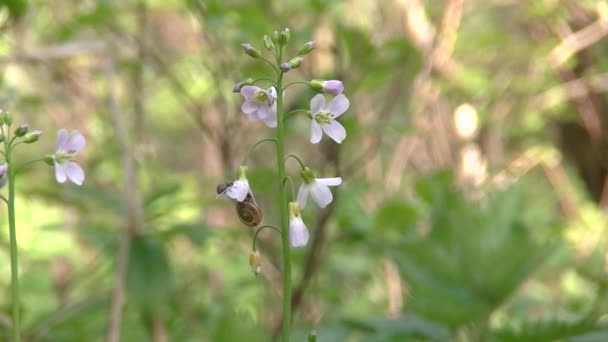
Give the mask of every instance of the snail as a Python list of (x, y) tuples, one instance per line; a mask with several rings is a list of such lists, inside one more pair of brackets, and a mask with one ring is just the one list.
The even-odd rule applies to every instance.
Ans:
[[(261, 223), (262, 217), (262, 212), (251, 193), (250, 192), (242, 202), (236, 202), (236, 212), (241, 222), (250, 227), (255, 227)], [(226, 182), (218, 185), (216, 191), (218, 195), (222, 195), (231, 185), (232, 187), (233, 182)]]
[(255, 201), (255, 200), (251, 194), (248, 194), (244, 201), (236, 203), (236, 209), (237, 215), (241, 221), (246, 225), (251, 227), (255, 227), (261, 223), (262, 217), (262, 212)]

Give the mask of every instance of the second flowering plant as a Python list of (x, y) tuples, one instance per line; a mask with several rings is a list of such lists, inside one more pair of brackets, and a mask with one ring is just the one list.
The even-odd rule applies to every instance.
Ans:
[(37, 142), (42, 134), (40, 130), (30, 131), (27, 124), (23, 124), (13, 129), (13, 117), (7, 112), (0, 110), (0, 155), (3, 160), (0, 164), (0, 189), (8, 186), (8, 195), (0, 194), (0, 198), (7, 206), (10, 242), (11, 288), (11, 340), (15, 342), (21, 342), (20, 297), (18, 249), (15, 209), (16, 187), (16, 182), (20, 173), (25, 167), (38, 162), (45, 162), (54, 167), (56, 180), (60, 183), (70, 181), (81, 186), (85, 177), (84, 172), (75, 159), (85, 146), (85, 137), (76, 130), (69, 133), (64, 129), (59, 130), (55, 152), (42, 158), (25, 162), (21, 162), (17, 157), (18, 148), (24, 147)]
[[(344, 86), (340, 80), (325, 80), (297, 81), (285, 84), (285, 78), (289, 72), (300, 67), (304, 63), (304, 59), (315, 47), (315, 43), (311, 41), (303, 45), (296, 54), (288, 57), (288, 47), (291, 35), (288, 28), (279, 33), (275, 31), (271, 36), (264, 36), (263, 45), (269, 56), (265, 57), (262, 52), (250, 44), (242, 44), (243, 50), (250, 57), (269, 65), (274, 73), (271, 77), (249, 78), (235, 85), (233, 91), (241, 94), (243, 101), (241, 109), (252, 123), (262, 122), (272, 130), (269, 137), (262, 139), (251, 146), (234, 180), (219, 185), (217, 189), (218, 196), (235, 202), (237, 215), (244, 224), (256, 228), (253, 238), (250, 259), (251, 268), (256, 275), (262, 271), (262, 255), (256, 247), (256, 240), (261, 231), (268, 229), (278, 232), (281, 236), (282, 254), (283, 303), (282, 338), (284, 342), (289, 341), (291, 318), (291, 248), (305, 248), (309, 240), (310, 233), (302, 217), (301, 211), (305, 209), (309, 195), (320, 208), (324, 208), (332, 202), (333, 196), (329, 187), (337, 186), (343, 183), (341, 177), (325, 178), (317, 178), (315, 172), (305, 165), (301, 158), (293, 154), (286, 154), (285, 149), (286, 136), (285, 124), (295, 113), (302, 112), (306, 114), (310, 124), (310, 142), (314, 144), (319, 143), (324, 135), (337, 143), (341, 143), (347, 138), (347, 132), (338, 119), (349, 109), (349, 99), (343, 94)], [(255, 200), (254, 195), (246, 175), (248, 157), (255, 147), (264, 142), (272, 142), (276, 147), (277, 175), (279, 190), (280, 223), (276, 226), (269, 224), (258, 227), (262, 222), (262, 212)], [(296, 109), (289, 112), (285, 112), (283, 100), (286, 88), (298, 84), (305, 84), (318, 94), (310, 99), (310, 109)], [(285, 164), (289, 157), (297, 161), (301, 169), (302, 184), (296, 196), (294, 181), (286, 172)], [(291, 192), (287, 186), (288, 182), (291, 186)]]

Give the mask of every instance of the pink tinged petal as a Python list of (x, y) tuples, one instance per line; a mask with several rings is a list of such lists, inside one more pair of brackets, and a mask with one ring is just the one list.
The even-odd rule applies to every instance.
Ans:
[(68, 133), (66, 129), (61, 129), (58, 131), (58, 135), (56, 145), (56, 150), (59, 150), (64, 149), (65, 146), (68, 139)]
[(310, 104), (311, 113), (313, 116), (317, 113), (321, 111), (325, 103), (325, 99), (323, 95), (322, 94), (318, 94), (312, 98)]
[(330, 120), (330, 124), (324, 124), (322, 127), (323, 131), (331, 138), (337, 143), (341, 143), (346, 137), (346, 131), (345, 129), (338, 121), (334, 120)]
[(252, 114), (246, 114), (250, 122), (256, 122), (260, 120), (258, 116), (257, 117), (257, 112), (256, 112)]
[(334, 178), (317, 178), (316, 181), (321, 184), (328, 186), (337, 186), (343, 183), (341, 177), (336, 177)]
[(315, 202), (319, 205), (320, 208), (325, 208), (328, 204), (332, 202), (333, 196), (331, 192), (327, 186), (319, 183), (315, 181), (311, 186), (310, 193), (311, 191), (311, 196)]
[(260, 105), (252, 100), (248, 99), (242, 104), (241, 109), (244, 113), (249, 115), (253, 114), (258, 110), (259, 106)]
[(225, 194), (229, 197), (239, 202), (243, 202), (250, 191), (250, 188), (247, 180), (240, 180), (232, 183), (232, 185), (225, 190)]
[(303, 183), (300, 187), (297, 196), (297, 201), (302, 210), (303, 209), (304, 209), (306, 205), (310, 189), (308, 185)]
[(257, 114), (260, 119), (264, 120), (272, 115), (271, 112), (271, 111), (267, 103), (263, 103), (258, 109), (258, 110)]
[(297, 248), (304, 247), (307, 243), (309, 239), (309, 233), (307, 228), (303, 221), (298, 217), (290, 220), (289, 227), (289, 233), (290, 243), (293, 248)]
[(324, 83), (323, 88), (324, 92), (331, 93), (329, 94), (337, 95), (342, 94), (344, 87), (342, 81), (336, 80), (329, 80)]
[(346, 96), (342, 94), (335, 97), (330, 101), (328, 105), (327, 110), (332, 113), (334, 118), (338, 117), (348, 110), (349, 106), (349, 101), (346, 97)]
[(240, 92), (242, 96), (246, 99), (248, 99), (250, 98), (258, 92), (261, 88), (254, 86), (246, 86), (242, 87)]
[(78, 130), (73, 130), (65, 144), (65, 150), (70, 151), (74, 151), (74, 154), (77, 154), (85, 147), (86, 143), (84, 136), (77, 131)]
[(263, 120), (266, 125), (270, 128), (276, 128), (277, 126), (277, 120), (276, 115), (274, 116), (271, 115), (271, 116)]
[(312, 120), (311, 121), (311, 136), (310, 140), (312, 144), (316, 144), (320, 142), (322, 137), (322, 128), (314, 119)]
[(55, 174), (57, 182), (62, 183), (64, 183), (67, 179), (67, 177), (65, 167), (65, 163), (63, 164), (55, 163), (54, 168), (55, 166)]
[(82, 185), (83, 182), (85, 177), (84, 173), (82, 169), (77, 163), (73, 162), (66, 162), (64, 167), (65, 173), (68, 179), (69, 179), (74, 183), (78, 185)]

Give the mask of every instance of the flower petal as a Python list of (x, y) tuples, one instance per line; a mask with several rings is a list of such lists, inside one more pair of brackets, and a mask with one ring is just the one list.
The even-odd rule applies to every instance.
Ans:
[(271, 116), (271, 110), (269, 107), (268, 103), (264, 103), (259, 106), (257, 114), (260, 119), (263, 120), (264, 120)]
[(82, 169), (78, 164), (74, 162), (69, 161), (67, 162), (66, 162), (64, 167), (65, 173), (68, 179), (69, 179), (74, 183), (78, 185), (82, 185), (83, 182), (85, 177), (84, 173)]
[(312, 121), (311, 119), (311, 136), (310, 140), (312, 144), (316, 144), (320, 142), (322, 137), (322, 129), (320, 125), (313, 119)]
[(242, 87), (240, 92), (242, 96), (246, 99), (248, 99), (252, 97), (257, 92), (262, 89), (256, 86), (245, 86), (243, 87)]
[(55, 170), (55, 174), (57, 182), (62, 183), (64, 183), (67, 179), (66, 171), (64, 167), (65, 164), (54, 163)]
[(327, 185), (322, 184), (315, 181), (312, 183), (310, 191), (311, 192), (311, 196), (315, 202), (319, 205), (320, 208), (325, 208), (328, 204), (332, 202), (333, 196)]
[(346, 131), (345, 129), (338, 121), (334, 120), (330, 120), (330, 122), (331, 123), (322, 125), (322, 128), (325, 133), (337, 143), (341, 143), (346, 137)]
[(302, 210), (303, 209), (304, 209), (306, 205), (309, 192), (310, 192), (310, 186), (304, 183), (300, 186), (297, 196), (297, 201)]
[(316, 181), (321, 184), (328, 186), (337, 186), (341, 184), (342, 182), (342, 178), (340, 177), (337, 177), (333, 178), (317, 178)]
[(239, 202), (243, 202), (250, 191), (249, 184), (247, 180), (239, 180), (234, 182), (225, 190), (225, 194), (229, 197)]
[(252, 100), (248, 99), (246, 100), (245, 100), (241, 107), (241, 110), (246, 114), (250, 115), (255, 113), (259, 108), (259, 104)]
[(73, 130), (65, 143), (64, 148), (67, 151), (74, 151), (74, 155), (77, 154), (85, 147), (86, 143), (84, 136), (78, 131), (77, 130)]
[(313, 115), (313, 119), (315, 114), (321, 111), (325, 103), (325, 98), (322, 94), (318, 94), (312, 98), (310, 103), (311, 113)]
[[(275, 87), (273, 87), (275, 86), (271, 87), (269, 95), (274, 101), (277, 97), (277, 92)], [(285, 90), (283, 93), (283, 97), (285, 94)]]
[(272, 113), (270, 116), (263, 120), (266, 125), (271, 128), (276, 128), (277, 126), (277, 118), (275, 114), (273, 117)]
[(67, 130), (62, 128), (58, 132), (57, 140), (56, 145), (56, 150), (64, 149), (64, 147), (68, 139), (68, 134)]
[(302, 247), (306, 245), (309, 239), (309, 234), (308, 230), (306, 226), (300, 217), (298, 217), (291, 220), (289, 224), (289, 235), (291, 247), (296, 248)]
[(332, 113), (334, 118), (338, 117), (348, 110), (349, 106), (349, 101), (346, 97), (345, 95), (341, 94), (332, 99), (329, 103), (327, 109), (328, 111)]

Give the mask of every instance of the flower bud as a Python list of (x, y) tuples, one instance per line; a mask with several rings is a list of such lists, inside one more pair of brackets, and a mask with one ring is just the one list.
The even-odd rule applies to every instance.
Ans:
[(310, 169), (311, 168), (305, 167), (301, 170), (301, 176), (303, 180), (306, 184), (308, 184), (312, 183), (315, 179), (315, 172)]
[(342, 94), (344, 87), (342, 81), (336, 80), (313, 80), (308, 83), (311, 88), (316, 91), (330, 94), (334, 95), (338, 95)]
[(308, 338), (308, 342), (316, 342), (317, 340), (317, 334), (316, 330), (312, 330), (309, 335)]
[(289, 72), (287, 71), (291, 70), (290, 64), (287, 62), (283, 62), (285, 63), (281, 63), (280, 67), (281, 71), (285, 72)]
[(234, 85), (233, 90), (234, 93), (239, 93), (241, 89), (243, 86), (252, 85), (254, 82), (255, 81), (251, 78), (249, 78), (245, 80)]
[(15, 136), (20, 137), (24, 136), (28, 131), (28, 129), (29, 129), (27, 124), (24, 124), (20, 126), (14, 131)]
[(48, 154), (44, 156), (43, 161), (47, 164), (51, 166), (53, 166), (55, 161), (54, 155), (52, 154)]
[(291, 69), (295, 69), (302, 65), (302, 61), (303, 63), (303, 58), (299, 56), (293, 58), (288, 62)]
[(299, 57), (300, 56), (303, 56), (307, 54), (313, 50), (316, 45), (317, 44), (313, 41), (310, 41), (302, 46), (298, 52)]
[(279, 42), (279, 33), (276, 31), (275, 30), (272, 34), (271, 38), (273, 43), (278, 44)]
[(274, 44), (268, 35), (264, 35), (264, 45), (266, 49), (270, 51), (274, 49)]
[(36, 130), (26, 134), (23, 141), (28, 144), (33, 143), (39, 140), (39, 136), (40, 137), (42, 133), (40, 130)]
[(289, 42), (290, 38), (290, 30), (287, 28), (280, 33), (279, 42), (280, 45), (285, 45)]
[(12, 124), (12, 116), (7, 112), (2, 110), (0, 113), (0, 125), (3, 124), (5, 124), (9, 126)]
[(259, 58), (261, 55), (261, 53), (250, 44), (242, 44), (243, 49), (246, 54), (254, 58)]
[(249, 262), (253, 273), (257, 276), (261, 271), (261, 257), (259, 251), (255, 250), (250, 252), (249, 258)]

